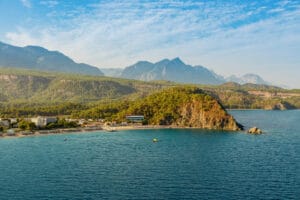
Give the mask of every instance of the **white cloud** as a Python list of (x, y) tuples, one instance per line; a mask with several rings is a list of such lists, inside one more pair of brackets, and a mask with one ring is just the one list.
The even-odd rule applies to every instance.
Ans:
[(51, 8), (52, 8), (58, 5), (60, 3), (58, 1), (54, 0), (43, 0), (45, 1), (41, 1), (40, 4), (43, 5), (47, 6)]
[(30, 0), (20, 0), (23, 5), (24, 6), (28, 8), (31, 8), (32, 6)]
[[(55, 26), (48, 26), (42, 25), (28, 28), (20, 27), (17, 32), (6, 33), (9, 42), (19, 45), (35, 44), (62, 51), (77, 61), (89, 63), (102, 67), (121, 67), (132, 64), (138, 60), (145, 60), (156, 61), (165, 57), (171, 58), (179, 56), (191, 64), (202, 64), (212, 68), (217, 72), (226, 75), (229, 71), (233, 73), (260, 72), (268, 77), (267, 71), (274, 69), (272, 76), (279, 77), (285, 74), (279, 70), (279, 64), (291, 65), (291, 70), (295, 69), (296, 63), (300, 63), (299, 59), (295, 56), (300, 50), (300, 8), (294, 5), (290, 10), (291, 4), (288, 0), (276, 7), (269, 8), (264, 5), (237, 5), (229, 3), (178, 1), (158, 2), (152, 1), (141, 3), (129, 1), (114, 1), (90, 5), (86, 8), (79, 7), (62, 13), (52, 12), (50, 17), (60, 17), (69, 19)], [(276, 15), (268, 16), (270, 12)], [(294, 81), (299, 86), (299, 81)], [(255, 20), (258, 16), (260, 20)]]

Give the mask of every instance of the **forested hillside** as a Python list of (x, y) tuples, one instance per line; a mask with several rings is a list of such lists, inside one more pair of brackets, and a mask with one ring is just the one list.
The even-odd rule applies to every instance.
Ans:
[[(4, 68), (0, 68), (0, 116), (22, 116), (45, 115), (70, 115), (87, 118), (109, 118), (121, 109), (127, 109), (129, 105), (133, 105), (136, 101), (162, 89), (177, 86), (183, 86), (185, 85), (172, 82), (164, 81), (146, 82), (134, 80), (96, 76), (74, 75), (58, 73), (49, 73), (37, 71)], [(207, 94), (217, 99), (225, 108), (244, 109), (279, 109), (279, 110), (300, 108), (300, 94), (299, 90), (286, 90), (281, 88), (270, 86), (250, 84), (241, 85), (234, 83), (227, 83), (219, 86), (199, 85), (193, 85), (200, 88)]]
[(139, 114), (145, 116), (147, 124), (160, 125), (174, 125), (177, 127), (194, 127), (212, 129), (235, 130), (239, 130), (242, 128), (224, 109), (217, 100), (213, 98), (197, 87), (175, 87), (164, 90), (132, 103), (128, 108), (121, 111), (118, 115), (119, 119), (124, 119), (125, 115), (132, 114)]
[(258, 109), (275, 110), (298, 109), (300, 108), (300, 92), (296, 90), (288, 90), (277, 87), (264, 85), (249, 84), (240, 85), (236, 83), (226, 83), (217, 87), (213, 86), (203, 86), (202, 88), (209, 94), (216, 98), (222, 103), (224, 107), (232, 109)]
[(131, 96), (137, 96), (135, 97), (146, 95), (151, 92), (163, 88), (168, 84), (154, 83), (147, 83), (139, 81), (93, 76), (76, 75), (53, 73), (48, 73), (35, 71), (16, 69), (0, 68), (0, 102), (38, 102), (48, 104), (55, 102), (73, 102), (82, 103), (103, 100), (112, 100), (121, 98), (131, 98)]

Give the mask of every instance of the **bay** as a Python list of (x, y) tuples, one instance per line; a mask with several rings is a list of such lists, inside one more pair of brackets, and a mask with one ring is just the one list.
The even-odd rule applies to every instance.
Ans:
[[(232, 132), (189, 129), (131, 130), (108, 133), (103, 131), (82, 134), (76, 133), (72, 134), (39, 136), (19, 138), (5, 138), (0, 140), (0, 199), (7, 199), (298, 199), (300, 195), (300, 153), (300, 110), (286, 111), (235, 110), (229, 112), (242, 124), (247, 128), (258, 125), (265, 133), (261, 135), (250, 135), (243, 132)], [(159, 142), (153, 143), (152, 138), (157, 138)]]

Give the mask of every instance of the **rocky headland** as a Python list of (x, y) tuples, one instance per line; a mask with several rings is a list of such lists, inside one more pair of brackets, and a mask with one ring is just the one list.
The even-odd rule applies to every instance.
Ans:
[(144, 115), (147, 120), (145, 123), (152, 125), (171, 125), (177, 127), (187, 127), (220, 130), (231, 130), (235, 131), (242, 130), (243, 128), (223, 107), (218, 101), (198, 88), (194, 87), (174, 87), (151, 95), (141, 100), (136, 102), (123, 112), (123, 116), (127, 114), (137, 114)]

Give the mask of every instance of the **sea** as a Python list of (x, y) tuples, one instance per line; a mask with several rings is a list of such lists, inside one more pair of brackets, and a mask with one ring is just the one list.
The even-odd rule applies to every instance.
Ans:
[[(0, 138), (0, 199), (6, 200), (15, 199), (25, 200), (40, 199), (62, 200), (67, 199), (135, 199), (139, 200), (146, 199), (223, 199), (300, 199), (300, 110), (284, 111), (238, 110), (231, 110), (230, 112), (246, 129), (255, 126), (260, 127), (265, 134), (259, 135), (247, 134), (243, 131), (238, 132), (189, 129), (171, 129), (131, 130), (112, 132), (101, 131), (97, 132), (23, 137), (19, 138)], [(152, 142), (155, 137), (159, 142)]]

